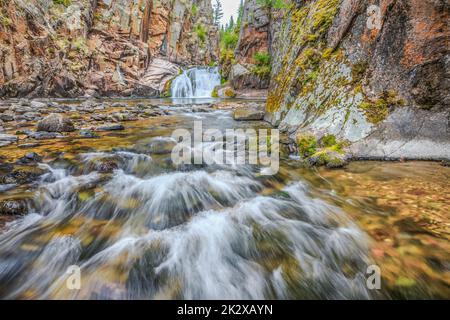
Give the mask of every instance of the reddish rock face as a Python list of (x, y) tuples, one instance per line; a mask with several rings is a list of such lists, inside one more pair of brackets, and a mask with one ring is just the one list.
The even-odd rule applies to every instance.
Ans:
[(244, 64), (251, 64), (255, 63), (253, 58), (255, 53), (260, 52), (269, 52), (269, 37), (270, 15), (270, 10), (264, 7), (255, 0), (247, 0), (245, 3), (239, 40), (235, 53), (237, 63)]
[[(25, 0), (0, 2), (0, 96), (63, 96), (68, 97), (84, 95), (128, 95), (132, 94), (145, 95), (154, 95), (158, 93), (154, 85), (145, 82), (148, 67), (156, 57), (180, 64), (208, 64), (217, 59), (217, 27), (212, 24), (212, 8), (209, 0), (195, 1), (197, 8), (195, 16), (191, 11), (195, 0), (140, 0), (132, 2), (125, 0), (72, 0), (68, 7), (49, 1)], [(204, 38), (197, 35), (198, 27), (208, 35)]]

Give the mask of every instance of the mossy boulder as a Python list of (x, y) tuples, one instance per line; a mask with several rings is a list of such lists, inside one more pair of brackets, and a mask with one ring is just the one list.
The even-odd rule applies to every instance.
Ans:
[(224, 99), (229, 98), (235, 98), (237, 94), (236, 93), (234, 89), (231, 86), (227, 85), (222, 85), (224, 86), (219, 86), (215, 87), (212, 93), (212, 97), (215, 98), (220, 98)]
[(297, 145), (300, 156), (311, 166), (325, 166), (329, 168), (340, 168), (345, 166), (347, 162), (343, 149), (347, 144), (344, 142), (338, 142), (335, 136), (330, 134), (322, 136), (319, 140), (315, 135), (306, 133), (297, 136)]
[(341, 168), (348, 164), (344, 155), (338, 152), (331, 149), (322, 149), (321, 151), (317, 152), (310, 156), (307, 160), (310, 165), (315, 166), (325, 166), (330, 169)]

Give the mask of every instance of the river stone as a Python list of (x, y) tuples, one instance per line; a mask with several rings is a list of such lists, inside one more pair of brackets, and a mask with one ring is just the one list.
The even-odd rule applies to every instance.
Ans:
[(105, 124), (96, 128), (97, 131), (118, 131), (123, 130), (125, 129), (123, 125), (121, 124)]
[(345, 155), (332, 150), (323, 150), (307, 158), (308, 163), (312, 166), (325, 166), (330, 169), (336, 169), (346, 167), (347, 163)]
[(119, 166), (117, 162), (112, 159), (104, 159), (98, 164), (97, 169), (100, 173), (110, 173), (114, 171), (115, 170), (119, 169)]
[(10, 145), (12, 143), (17, 141), (18, 139), (18, 137), (14, 135), (6, 134), (0, 134), (0, 147)]
[(31, 101), (30, 106), (32, 107), (30, 108), (37, 109), (46, 108), (48, 104), (37, 101)]
[(60, 114), (57, 114), (53, 113), (46, 117), (42, 120), (38, 122), (37, 127), (37, 131), (54, 132), (71, 132), (75, 130), (75, 128), (71, 120)]
[(99, 135), (93, 131), (89, 129), (84, 129), (79, 132), (80, 137), (88, 139), (97, 138), (99, 137)]
[(265, 115), (265, 112), (260, 110), (254, 109), (238, 109), (234, 111), (233, 116), (234, 120), (239, 121), (252, 121), (263, 120)]
[(37, 131), (39, 132), (29, 132), (27, 133), (28, 137), (29, 137), (36, 140), (42, 140), (51, 139), (62, 138), (65, 136), (55, 132)]
[(35, 152), (31, 152), (27, 154), (19, 159), (18, 162), (20, 164), (32, 164), (37, 163), (42, 161), (42, 157), (36, 153)]
[(0, 114), (0, 120), (4, 121), (5, 122), (9, 122), (14, 121), (15, 112), (14, 114), (14, 112), (10, 110), (7, 110)]
[(139, 148), (139, 151), (141, 148), (143, 152), (147, 152), (153, 154), (159, 154), (159, 155), (172, 153), (173, 148), (175, 147), (177, 143), (174, 139), (170, 138), (167, 138), (159, 137), (157, 138), (153, 138), (150, 142), (145, 144), (144, 146)]
[(26, 200), (20, 199), (6, 199), (8, 200), (4, 200), (0, 201), (0, 215), (11, 215), (9, 216), (22, 215), (28, 213), (28, 205)]
[(7, 172), (0, 176), (0, 183), (5, 184), (21, 184), (30, 183), (35, 181), (43, 174), (47, 172), (47, 171), (40, 168), (36, 166), (21, 166)]

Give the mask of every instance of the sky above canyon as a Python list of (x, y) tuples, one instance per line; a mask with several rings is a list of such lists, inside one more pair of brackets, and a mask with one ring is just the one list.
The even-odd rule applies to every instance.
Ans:
[[(236, 20), (240, 1), (241, 0), (221, 0), (222, 5), (224, 13), (221, 23), (224, 25), (228, 22), (231, 16), (233, 16)], [(212, 0), (213, 5), (214, 5), (216, 1)]]

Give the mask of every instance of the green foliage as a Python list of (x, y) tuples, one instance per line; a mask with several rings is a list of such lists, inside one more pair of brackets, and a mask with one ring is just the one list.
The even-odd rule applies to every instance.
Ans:
[(368, 68), (368, 62), (364, 61), (360, 61), (352, 66), (352, 75), (353, 83), (359, 83), (363, 78)]
[(398, 97), (397, 93), (393, 90), (389, 90), (382, 93), (377, 99), (373, 101), (366, 98), (360, 105), (359, 108), (364, 111), (366, 117), (368, 121), (374, 124), (377, 124), (386, 119), (389, 114), (389, 108), (394, 107), (401, 107), (405, 105), (405, 101)]
[(269, 53), (265, 52), (257, 52), (253, 57), (254, 60), (256, 64), (252, 69), (252, 73), (256, 75), (261, 79), (267, 79), (270, 77), (271, 69), (271, 57)]
[(218, 94), (218, 87), (216, 87), (213, 89), (212, 96), (214, 98), (218, 98), (219, 97)]
[(62, 5), (66, 7), (70, 6), (72, 3), (72, 1), (70, 0), (53, 0), (53, 3), (57, 5)]
[(191, 8), (192, 15), (195, 16), (198, 14), (198, 6), (195, 4), (193, 4)]
[(334, 135), (330, 134), (326, 135), (324, 135), (320, 140), (320, 142), (321, 146), (326, 147), (331, 147), (335, 145), (336, 145), (336, 139)]
[(239, 38), (239, 34), (233, 30), (231, 31), (226, 31), (222, 32), (220, 42), (221, 49), (230, 49), (234, 51), (235, 47), (236, 48)]
[(312, 135), (301, 135), (297, 137), (297, 143), (300, 155), (305, 158), (310, 156), (316, 153), (318, 145), (316, 138)]
[(271, 55), (267, 52), (257, 52), (253, 57), (257, 65), (262, 66), (266, 65), (270, 65), (271, 61)]
[(266, 8), (281, 9), (282, 9), (287, 7), (287, 3), (286, 0), (257, 0), (257, 3), (262, 6)]
[(201, 43), (205, 43), (207, 35), (207, 33), (205, 27), (201, 24), (197, 24), (195, 28), (195, 32), (196, 32), (198, 38), (200, 39)]
[(12, 24), (12, 20), (8, 17), (4, 15), (0, 11), (0, 25), (4, 27), (7, 27), (11, 25)]

